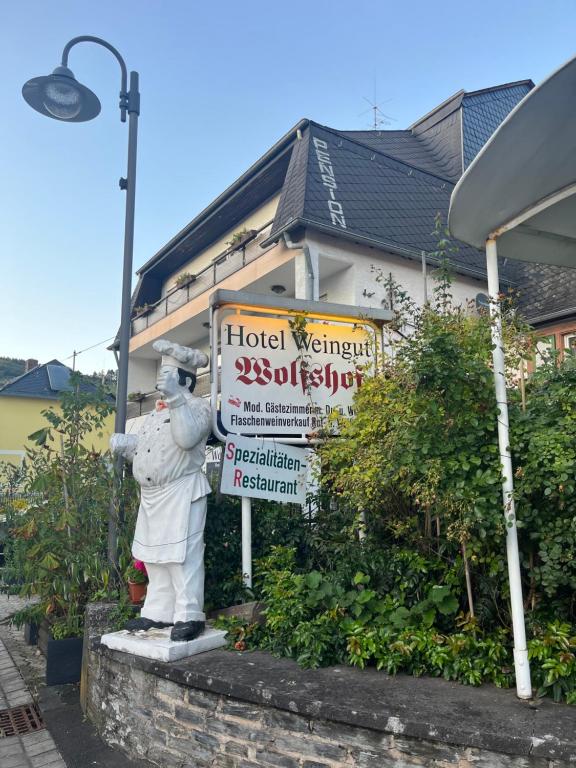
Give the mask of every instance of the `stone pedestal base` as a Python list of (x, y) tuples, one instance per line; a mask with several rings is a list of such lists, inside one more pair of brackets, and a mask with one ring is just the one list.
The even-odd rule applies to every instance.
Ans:
[(174, 642), (170, 640), (171, 627), (163, 629), (153, 629), (133, 633), (126, 630), (105, 634), (101, 638), (101, 644), (112, 649), (151, 659), (169, 662), (174, 661), (218, 648), (226, 644), (225, 631), (208, 628), (198, 637), (194, 640), (181, 642)]

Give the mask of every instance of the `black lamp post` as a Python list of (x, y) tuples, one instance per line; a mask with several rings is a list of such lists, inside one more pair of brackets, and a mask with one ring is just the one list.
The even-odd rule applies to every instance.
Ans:
[[(122, 292), (119, 349), (118, 376), (116, 400), (115, 433), (125, 433), (128, 374), (128, 359), (131, 323), (130, 314), (134, 227), (138, 115), (140, 110), (140, 95), (138, 90), (139, 74), (131, 70), (129, 88), (126, 64), (118, 51), (106, 41), (94, 36), (79, 36), (69, 41), (63, 49), (61, 64), (49, 75), (34, 78), (25, 83), (21, 92), (28, 104), (41, 114), (61, 121), (80, 122), (91, 120), (99, 114), (101, 106), (98, 97), (88, 88), (77, 81), (68, 66), (68, 56), (72, 47), (78, 43), (89, 42), (103, 46), (115, 56), (121, 68), (121, 84), (119, 105), (122, 122), (126, 122), (126, 112), (129, 118), (127, 177), (120, 179), (120, 188), (126, 191), (126, 202)], [(111, 513), (109, 532), (109, 556), (114, 563), (117, 558), (117, 534), (115, 517)]]

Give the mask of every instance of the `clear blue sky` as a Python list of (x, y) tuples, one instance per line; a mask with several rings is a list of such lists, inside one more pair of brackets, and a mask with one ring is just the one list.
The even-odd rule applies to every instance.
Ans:
[[(140, 266), (303, 116), (342, 129), (369, 128), (366, 98), (373, 99), (375, 78), (381, 108), (395, 119), (389, 128), (403, 128), (460, 88), (471, 90), (529, 77), (538, 82), (576, 53), (576, 3), (572, 0), (486, 0), (474, 4), (461, 0), (394, 2), (383, 0), (293, 0), (289, 3), (251, 0), (202, 3), (191, 0), (5, 1), (0, 4), (0, 253), (2, 272), (0, 355), (65, 360), (73, 353), (114, 335), (119, 321), (124, 199), (116, 183), (125, 172), (127, 133), (118, 112), (119, 68), (110, 53), (89, 43), (74, 48), (69, 63), (76, 76), (98, 94), (104, 109), (96, 121), (77, 125), (54, 122), (32, 111), (21, 98), (21, 85), (31, 77), (48, 73), (59, 63), (62, 46), (72, 37), (86, 33), (106, 38), (122, 52), (130, 69), (140, 71), (142, 100), (138, 165), (135, 268)], [(78, 357), (78, 368), (89, 373), (115, 364), (103, 345)]]

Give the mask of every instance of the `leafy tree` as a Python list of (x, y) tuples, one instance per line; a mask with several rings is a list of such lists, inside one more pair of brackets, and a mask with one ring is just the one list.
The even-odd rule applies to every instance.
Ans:
[(529, 575), (528, 608), (552, 617), (556, 611), (571, 619), (575, 616), (576, 584), (576, 360), (570, 356), (560, 365), (551, 361), (536, 372), (528, 381), (525, 407), (518, 395), (513, 392), (513, 404), (511, 408), (512, 449), (515, 460), (515, 483), (520, 513), (520, 545), (525, 569)]
[[(256, 583), (267, 604), (265, 627), (232, 623), (231, 630), (236, 643), (260, 646), (309, 666), (333, 663), (372, 664), (389, 672), (438, 675), (475, 685), (487, 680), (502, 686), (513, 681), (512, 648), (500, 458), (497, 431), (498, 408), (493, 385), (491, 317), (471, 307), (455, 306), (451, 298), (450, 273), (445, 258), (451, 247), (439, 223), (439, 266), (435, 291), (422, 309), (389, 277), (384, 280), (397, 315), (386, 344), (389, 353), (381, 370), (366, 378), (355, 399), (355, 418), (329, 425), (320, 450), (322, 493), (304, 553), (279, 547), (260, 563)], [(544, 366), (531, 376), (523, 399), (515, 388), (520, 362), (533, 356), (533, 336), (515, 313), (508, 295), (499, 297), (507, 353), (511, 438), (519, 535), (534, 681), (540, 692), (576, 704), (576, 364), (572, 358)]]
[[(36, 445), (27, 454), (25, 475), (20, 484), (25, 505), (9, 505), (7, 512), (11, 525), (7, 563), (3, 574), (6, 588), (17, 583), (21, 596), (39, 597), (41, 612), (51, 617), (53, 634), (56, 638), (81, 634), (85, 605), (89, 600), (114, 593), (114, 579), (107, 558), (107, 534), (113, 483), (113, 467), (108, 453), (102, 454), (84, 446), (83, 437), (103, 427), (104, 420), (111, 410), (110, 401), (103, 393), (95, 394), (79, 391), (80, 375), (73, 374), (70, 380), (73, 389), (62, 394), (60, 412), (48, 409), (43, 412), (47, 425), (30, 436)], [(128, 479), (124, 485), (124, 506), (132, 520), (135, 503), (134, 484)], [(126, 540), (121, 540), (121, 553), (124, 560), (128, 558)]]
[(25, 360), (7, 357), (0, 357), (0, 386), (2, 386), (11, 380), (19, 376), (25, 372)]
[[(497, 409), (491, 365), (491, 320), (488, 314), (478, 314), (469, 307), (456, 306), (451, 299), (450, 272), (442, 260), (431, 302), (419, 309), (398, 286), (390, 284), (399, 316), (390, 344), (395, 353), (387, 358), (382, 371), (365, 381), (355, 400), (356, 419), (339, 423), (339, 436), (326, 440), (321, 449), (323, 485), (343, 504), (361, 514), (380, 544), (397, 542), (459, 563), (462, 577), (466, 582), (467, 610), (476, 613), (470, 574), (471, 562), (480, 567), (478, 575), (486, 577), (479, 591), (480, 611), (497, 611), (499, 599), (493, 591), (494, 580), (503, 578), (505, 565), (500, 553), (505, 529), (501, 499), (501, 477), (497, 435)], [(528, 350), (526, 330), (507, 303), (503, 303), (510, 366), (514, 367)]]

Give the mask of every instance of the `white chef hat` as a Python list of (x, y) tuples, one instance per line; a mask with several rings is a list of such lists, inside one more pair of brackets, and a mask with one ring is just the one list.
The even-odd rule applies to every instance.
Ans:
[(162, 355), (162, 365), (168, 365), (180, 368), (195, 375), (198, 367), (206, 367), (208, 364), (208, 358), (206, 354), (199, 350), (186, 347), (165, 339), (161, 339), (153, 342), (153, 348)]

